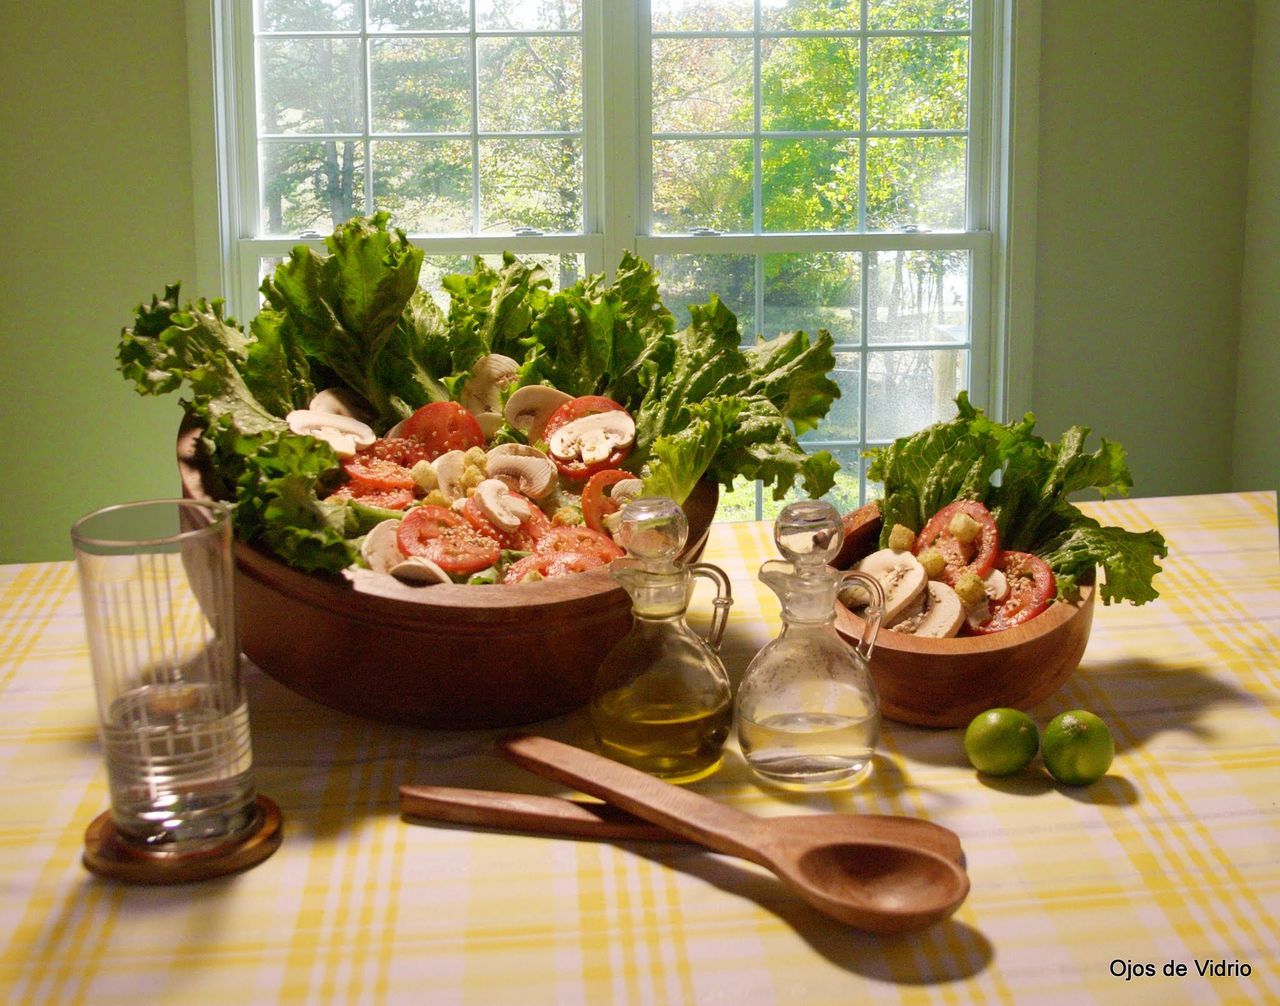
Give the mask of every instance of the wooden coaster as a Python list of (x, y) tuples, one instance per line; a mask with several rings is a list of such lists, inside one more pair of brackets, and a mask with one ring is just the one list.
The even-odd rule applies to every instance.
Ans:
[(117, 829), (109, 811), (102, 813), (86, 829), (83, 862), (87, 870), (104, 877), (139, 884), (177, 884), (203, 880), (247, 870), (269, 858), (279, 846), (283, 837), (281, 812), (270, 798), (258, 794), (256, 801), (258, 821), (253, 829), (233, 840), (193, 851), (153, 850), (139, 848), (123, 839)]

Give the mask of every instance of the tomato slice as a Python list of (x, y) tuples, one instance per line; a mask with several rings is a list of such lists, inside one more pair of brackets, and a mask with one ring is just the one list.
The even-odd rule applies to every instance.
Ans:
[[(556, 430), (578, 419), (610, 411), (627, 411), (621, 404), (604, 396), (588, 395), (575, 398), (559, 406), (548, 419), (542, 434), (543, 440), (548, 440)], [(616, 469), (631, 451), (632, 443), (612, 449), (607, 457), (597, 462), (588, 463), (579, 458), (567, 460), (550, 455), (562, 476), (573, 481), (585, 481), (595, 474), (610, 469)]]
[(1038, 556), (1022, 552), (1004, 551), (995, 564), (1004, 572), (1008, 582), (1008, 594), (1003, 602), (995, 606), (989, 619), (971, 627), (975, 633), (988, 634), (1004, 630), (1027, 621), (1044, 611), (1056, 594), (1056, 581), (1050, 566)]
[(514, 531), (509, 532), (493, 524), (484, 513), (474, 496), (468, 499), (461, 512), (466, 521), (478, 532), (496, 541), (503, 549), (523, 551), (531, 551), (536, 544), (552, 527), (550, 519), (537, 505), (519, 493), (512, 491), (510, 495), (526, 500), (530, 508), (530, 516)]
[(434, 460), (450, 450), (465, 450), (474, 446), (483, 446), (485, 441), (483, 432), (475, 416), (456, 401), (430, 403), (420, 408), (403, 423), (402, 436), (419, 440), (426, 445), (429, 455), (428, 460)]
[(369, 456), (389, 461), (409, 469), (422, 460), (432, 460), (431, 453), (424, 442), (415, 438), (397, 437), (395, 438), (379, 438), (369, 447), (359, 452), (361, 457)]
[(395, 462), (374, 456), (361, 453), (343, 461), (342, 466), (351, 480), (381, 489), (413, 489), (415, 482), (409, 470), (402, 465)]
[[(971, 570), (982, 579), (995, 564), (999, 551), (998, 534), (994, 518), (982, 503), (972, 500), (959, 500), (945, 506), (937, 512), (918, 535), (913, 550), (917, 556), (931, 546), (939, 549), (947, 562), (941, 578), (952, 587), (963, 573)], [(957, 539), (950, 529), (951, 520), (960, 513), (969, 515), (980, 527), (973, 541), (966, 543)]]
[(619, 546), (606, 534), (586, 527), (574, 525), (554, 527), (541, 537), (534, 548), (536, 552), (542, 554), (571, 553), (598, 557), (605, 564), (625, 554), (624, 550)]
[(536, 552), (519, 560), (510, 566), (503, 578), (503, 584), (521, 583), (531, 576), (537, 579), (549, 579), (568, 575), (599, 567), (605, 564), (605, 560), (595, 555), (568, 551)]
[(491, 566), (500, 557), (500, 547), (496, 541), (475, 531), (463, 517), (446, 508), (432, 505), (422, 505), (407, 512), (397, 531), (397, 542), (404, 555), (420, 555), (432, 560), (448, 573), (472, 573)]
[(608, 469), (593, 473), (587, 482), (582, 494), (582, 510), (587, 527), (606, 534), (603, 518), (616, 512), (622, 508), (607, 492), (608, 488), (625, 480), (635, 478), (632, 473), (618, 469)]
[(341, 501), (355, 499), (368, 505), (394, 510), (404, 510), (414, 501), (413, 490), (402, 488), (382, 488), (357, 481), (351, 481), (341, 486), (326, 498), (331, 501)]

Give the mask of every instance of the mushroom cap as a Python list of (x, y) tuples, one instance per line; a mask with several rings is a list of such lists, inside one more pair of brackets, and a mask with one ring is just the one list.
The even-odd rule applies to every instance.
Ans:
[(572, 396), (550, 386), (535, 384), (521, 387), (512, 392), (505, 405), (504, 416), (510, 425), (527, 433), (534, 439), (539, 438), (551, 414), (564, 403), (572, 400)]
[(480, 482), (476, 488), (473, 498), (485, 516), (496, 526), (505, 531), (511, 532), (519, 529), (524, 520), (528, 519), (531, 513), (528, 501), (512, 495), (506, 483), (495, 478), (489, 478)]
[(374, 414), (367, 401), (352, 389), (344, 386), (337, 386), (318, 391), (308, 405), (308, 411), (314, 411), (347, 416), (368, 423), (374, 418)]
[(517, 378), (520, 364), (512, 358), (501, 354), (486, 354), (477, 359), (467, 380), (463, 385), (459, 395), (460, 404), (477, 416), (483, 413), (497, 413), (501, 408), (501, 390)]
[(405, 582), (421, 584), (447, 583), (452, 581), (447, 573), (435, 562), (423, 556), (415, 555), (406, 558), (389, 570), (390, 574)]
[(486, 469), (489, 477), (504, 482), (509, 488), (535, 500), (544, 499), (555, 490), (558, 480), (557, 470), (553, 461), (542, 451), (529, 445), (512, 443), (497, 445), (486, 454)]
[(361, 556), (372, 572), (387, 574), (405, 558), (399, 548), (397, 540), (397, 531), (400, 524), (400, 519), (388, 519), (374, 526), (366, 535), (361, 544)]
[(631, 443), (635, 436), (635, 424), (630, 414), (622, 410), (611, 410), (581, 417), (557, 428), (549, 437), (549, 449), (553, 457), (568, 461), (580, 457), (587, 463), (594, 463), (605, 459), (613, 448)]
[(340, 457), (351, 457), (361, 448), (371, 446), (377, 437), (368, 425), (350, 416), (307, 409), (289, 411), (286, 422), (291, 432), (300, 435), (308, 435), (329, 443)]

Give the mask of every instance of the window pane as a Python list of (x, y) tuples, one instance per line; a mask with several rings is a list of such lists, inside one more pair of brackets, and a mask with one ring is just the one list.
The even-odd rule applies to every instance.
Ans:
[(841, 231), (857, 229), (858, 195), (858, 144), (856, 140), (766, 140), (762, 142), (762, 176), (763, 226), (766, 231)]
[(260, 83), (259, 127), (262, 134), (355, 133), (363, 131), (363, 60), (359, 41), (355, 39), (325, 38), (317, 39), (260, 40), (258, 44)]
[(659, 133), (686, 132), (698, 133), (750, 131), (753, 121), (753, 45), (750, 39), (693, 38), (689, 39), (654, 39), (652, 50), (652, 89), (653, 131)]
[(318, 0), (305, 4), (299, 4), (294, 0), (257, 0), (255, 26), (257, 31), (319, 31), (358, 30), (360, 26), (360, 8), (357, 0)]
[(580, 131), (582, 127), (582, 77), (581, 46), (579, 38), (539, 37), (504, 37), (478, 40), (480, 124), (481, 131), (514, 132), (552, 131)]
[(965, 129), (967, 124), (968, 38), (911, 38), (876, 38), (868, 41), (868, 127), (872, 129)]
[(859, 43), (850, 39), (790, 38), (761, 40), (762, 129), (777, 131), (810, 130), (855, 130), (859, 128), (858, 88), (859, 74)]
[(394, 226), (418, 233), (466, 233), (472, 231), (472, 159), (470, 141), (406, 141), (374, 141), (371, 152), (375, 207), (391, 212)]
[(366, 0), (369, 10), (370, 29), (374, 31), (422, 30), (444, 31), (469, 29), (470, 25), (469, 0), (433, 0), (429, 4), (406, 3), (402, 0)]
[(364, 169), (362, 144), (357, 140), (344, 141), (263, 143), (260, 152), (262, 183), (261, 228), (269, 235), (296, 234), (309, 229), (328, 234), (348, 219), (364, 212)]
[(749, 255), (664, 255), (655, 257), (654, 266), (659, 274), (659, 289), (663, 302), (675, 317), (678, 330), (686, 327), (690, 320), (688, 304), (705, 304), (713, 293), (737, 316), (739, 330), (744, 343), (754, 343), (756, 335), (755, 318), (755, 259)]
[(583, 232), (582, 185), (582, 145), (578, 138), (542, 140), (485, 140), (480, 146), (481, 226), (487, 232), (509, 232), (521, 228), (531, 228), (544, 232)]
[(582, 0), (500, 0), (476, 0), (477, 27), (481, 30), (577, 30), (581, 28)]
[(690, 140), (686, 141), (655, 141), (653, 145), (653, 231), (658, 232), (685, 232), (701, 227), (723, 232), (752, 230), (752, 143), (747, 140)]
[(907, 137), (903, 138), (874, 138), (867, 141), (867, 230), (898, 230), (911, 227), (946, 230), (962, 230), (965, 224), (966, 140), (961, 137)]
[(471, 125), (471, 62), (469, 41), (431, 38), (371, 40), (370, 72), (373, 97), (373, 130), (379, 132), (469, 132)]
[(963, 251), (896, 251), (878, 253), (869, 260), (868, 341), (872, 343), (949, 342), (964, 343), (968, 340), (969, 254)]
[(867, 408), (867, 436), (869, 440), (890, 440), (913, 432), (954, 415), (954, 397), (966, 384), (968, 352), (957, 350), (885, 351), (868, 353)]
[(970, 13), (970, 0), (868, 0), (868, 28), (873, 30), (880, 29), (907, 29), (962, 30), (968, 28)]
[(800, 438), (803, 442), (838, 440), (859, 441), (861, 425), (860, 415), (861, 393), (860, 379), (861, 373), (861, 354), (854, 352), (836, 352), (836, 365), (828, 376), (840, 387), (841, 396), (834, 400), (830, 409), (818, 429), (806, 433)]
[(653, 31), (702, 31), (751, 30), (754, 25), (754, 0), (650, 0)]
[(716, 522), (753, 521), (757, 519), (757, 498), (759, 490), (759, 484), (742, 478), (736, 478), (731, 491), (726, 491), (722, 485), (714, 518)]
[(860, 339), (861, 295), (860, 254), (836, 252), (804, 254), (776, 254), (764, 256), (764, 335), (770, 338), (781, 332), (802, 330), (811, 334), (820, 329), (828, 330), (836, 343), (858, 343)]
[(860, 19), (860, 3), (849, 0), (762, 0), (762, 27), (766, 30), (857, 30)]

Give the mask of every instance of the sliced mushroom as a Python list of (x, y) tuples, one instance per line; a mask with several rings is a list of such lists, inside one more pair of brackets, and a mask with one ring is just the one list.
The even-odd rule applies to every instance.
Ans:
[(1004, 572), (994, 566), (983, 578), (984, 591), (991, 602), (999, 603), (1005, 599), (1009, 592), (1008, 580)]
[(384, 574), (390, 573), (394, 567), (404, 561), (404, 556), (397, 543), (397, 533), (400, 523), (399, 519), (388, 519), (374, 526), (367, 534), (361, 544), (361, 556), (371, 571)]
[(390, 574), (406, 583), (423, 584), (447, 583), (452, 581), (447, 573), (435, 562), (422, 556), (415, 555), (404, 559), (389, 570)]
[(485, 479), (479, 483), (473, 497), (483, 513), (494, 525), (502, 530), (511, 532), (519, 529), (522, 523), (532, 515), (528, 501), (512, 494), (505, 483), (497, 479)]
[(478, 424), (486, 441), (490, 440), (502, 426), (504, 422), (504, 418), (502, 414), (495, 412), (481, 412), (476, 415)]
[(355, 392), (345, 387), (335, 387), (322, 390), (313, 397), (308, 406), (309, 411), (314, 411), (345, 416), (368, 423), (373, 419), (374, 415), (367, 402)]
[(944, 638), (956, 635), (965, 620), (964, 608), (958, 596), (950, 586), (940, 581), (929, 581), (922, 596), (923, 604), (920, 612), (909, 618), (901, 620), (890, 627), (896, 631), (913, 634), (920, 637)]
[(515, 390), (507, 400), (504, 411), (505, 420), (515, 428), (528, 433), (530, 440), (540, 439), (546, 424), (552, 413), (564, 403), (572, 400), (572, 396), (551, 387), (543, 385), (528, 385)]
[(353, 457), (360, 448), (371, 446), (376, 438), (372, 428), (352, 417), (331, 413), (308, 410), (292, 410), (285, 418), (290, 430), (297, 435), (308, 435), (324, 441), (330, 445), (340, 457)]
[[(898, 552), (885, 548), (871, 554), (859, 562), (854, 568), (877, 578), (884, 590), (885, 600), (882, 622), (890, 626), (926, 588), (928, 579), (924, 569), (915, 556), (908, 552)], [(862, 600), (863, 605), (869, 600)]]
[(572, 421), (556, 429), (549, 439), (549, 448), (552, 456), (563, 461), (573, 461), (579, 459), (586, 465), (598, 464), (606, 459), (615, 449), (631, 444), (635, 436), (635, 422), (627, 412), (619, 410), (611, 410), (586, 416)]
[(433, 461), (433, 466), (439, 491), (451, 502), (465, 498), (466, 492), (463, 480), (466, 459), (465, 452), (460, 450), (450, 450)]
[(502, 406), (502, 389), (517, 378), (520, 364), (510, 357), (500, 354), (487, 354), (479, 358), (474, 364), (470, 375), (460, 391), (459, 400), (464, 407), (477, 416), (483, 413), (498, 413)]
[(498, 445), (490, 449), (486, 456), (486, 470), (490, 478), (497, 479), (505, 483), (509, 488), (535, 500), (544, 499), (553, 492), (557, 484), (557, 470), (553, 461), (543, 451), (528, 445), (511, 443)]

